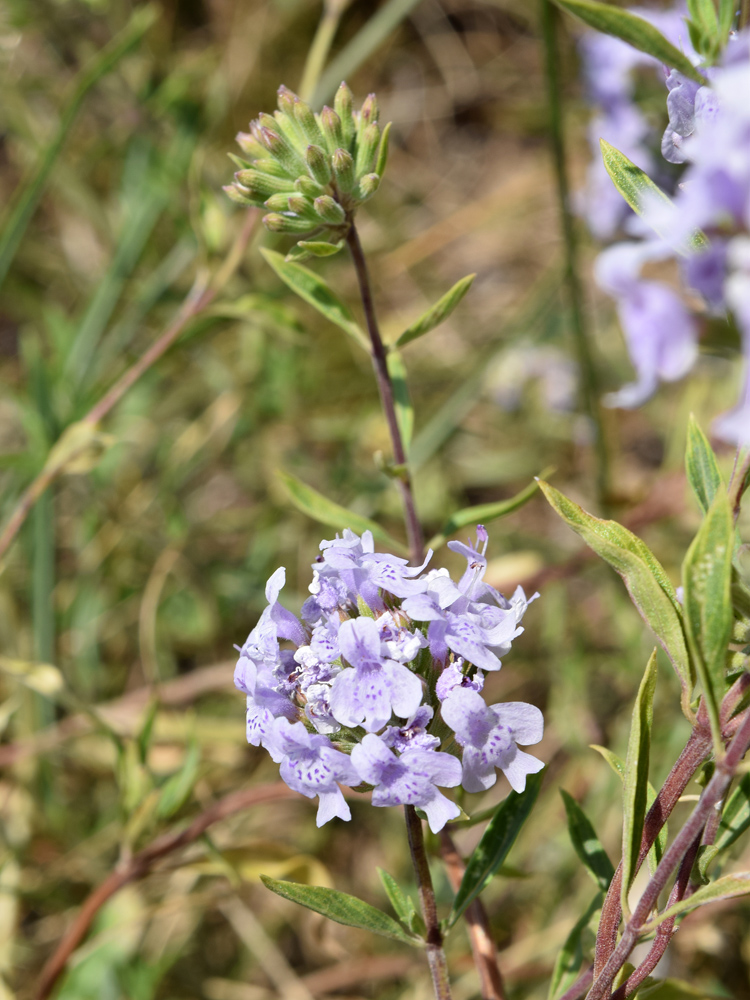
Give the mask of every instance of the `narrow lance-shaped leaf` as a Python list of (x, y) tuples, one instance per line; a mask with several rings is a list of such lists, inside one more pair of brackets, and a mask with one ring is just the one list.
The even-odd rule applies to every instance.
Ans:
[(394, 878), (386, 871), (378, 867), (377, 872), (392, 906), (402, 924), (411, 932), (416, 932), (418, 923), (421, 919), (418, 914), (413, 900), (400, 886)]
[(577, 17), (593, 28), (604, 33), (618, 38), (682, 73), (689, 78), (699, 83), (705, 83), (705, 79), (692, 64), (685, 54), (674, 46), (652, 25), (641, 17), (608, 3), (602, 3), (595, 0), (553, 0), (559, 7)]
[(590, 821), (582, 809), (567, 791), (561, 789), (561, 794), (565, 805), (569, 834), (576, 853), (599, 888), (606, 893), (614, 873), (614, 868)]
[[(649, 871), (653, 874), (666, 848), (668, 837), (668, 824), (665, 822), (648, 854), (648, 863)], [(590, 747), (600, 753), (620, 780), (624, 780), (626, 767), (623, 759), (608, 749), (602, 746), (591, 744)], [(647, 812), (652, 806), (657, 794), (652, 782), (648, 782), (647, 789)]]
[(705, 515), (708, 511), (718, 491), (724, 484), (714, 453), (706, 437), (691, 413), (688, 424), (685, 462), (687, 478)]
[(341, 240), (336, 243), (332, 243), (324, 241), (299, 241), (289, 252), (284, 259), (287, 262), (295, 262), (299, 263), (312, 257), (328, 257), (336, 254), (345, 246), (345, 241)]
[(397, 421), (405, 451), (408, 453), (413, 434), (414, 422), (414, 413), (408, 388), (406, 368), (401, 355), (395, 351), (390, 351), (387, 356), (387, 365), (392, 384)]
[(548, 993), (548, 1000), (553, 1000), (571, 986), (579, 974), (583, 959), (582, 936), (592, 917), (602, 903), (602, 894), (598, 893), (580, 918), (573, 927), (557, 957), (550, 982)]
[(733, 619), (731, 589), (734, 525), (729, 499), (725, 491), (720, 491), (716, 496), (698, 532), (689, 549), (683, 565), (685, 624), (690, 649), (696, 664), (705, 692), (715, 740), (721, 741), (718, 707), (726, 687), (725, 666), (728, 644), (731, 638)]
[(670, 659), (680, 679), (683, 691), (683, 705), (688, 703), (694, 681), (683, 630), (681, 609), (674, 590), (663, 568), (648, 547), (630, 531), (616, 522), (593, 517), (548, 484), (541, 481), (540, 486), (551, 505), (588, 545), (610, 564), (623, 579), (633, 602), (646, 622), (653, 630)]
[(707, 885), (700, 888), (687, 899), (681, 901), (668, 908), (644, 925), (643, 931), (651, 931), (657, 927), (666, 920), (689, 912), (699, 907), (707, 904), (750, 894), (750, 873), (739, 873), (722, 877)]
[(431, 331), (450, 316), (470, 288), (476, 276), (474, 273), (465, 277), (458, 282), (414, 323), (409, 326), (396, 340), (394, 347), (400, 348)]
[[(527, 503), (536, 494), (538, 487), (538, 483), (534, 482), (509, 499), (464, 508), (454, 513), (445, 523), (440, 533), (433, 537), (428, 543), (428, 547), (435, 550), (442, 546), (450, 536), (465, 526), (472, 524), (485, 524), (514, 512)], [(543, 471), (542, 476), (550, 475), (554, 470), (550, 468)]]
[(653, 701), (657, 670), (656, 649), (650, 658), (640, 685), (633, 711), (625, 768), (623, 794), (623, 831), (622, 864), (623, 868), (621, 898), (623, 913), (628, 913), (628, 894), (636, 872), (647, 806), (651, 730), (653, 718)]
[(364, 332), (356, 322), (350, 310), (335, 294), (325, 281), (312, 271), (298, 263), (286, 261), (283, 255), (266, 248), (261, 248), (261, 254), (285, 284), (301, 298), (316, 309), (331, 322), (338, 326), (369, 352), (369, 343)]
[(405, 546), (386, 532), (376, 522), (343, 507), (330, 500), (316, 490), (301, 481), (291, 474), (280, 470), (277, 474), (291, 501), (298, 509), (314, 520), (339, 530), (348, 528), (360, 534), (368, 530), (372, 532), (374, 538), (402, 553), (407, 554)]
[[(643, 216), (648, 204), (661, 203), (674, 207), (672, 200), (653, 182), (645, 172), (638, 167), (621, 152), (601, 138), (600, 145), (604, 165), (617, 190), (636, 214)], [(704, 234), (696, 232), (687, 241), (682, 253), (692, 252), (707, 247), (708, 241)], [(653, 224), (649, 216), (647, 221), (658, 235), (664, 235)]]
[(156, 811), (159, 818), (165, 819), (175, 815), (188, 799), (194, 786), (200, 760), (200, 746), (194, 739), (188, 748), (182, 768), (168, 780), (162, 788)]
[(543, 771), (527, 777), (525, 790), (521, 793), (511, 791), (508, 796), (498, 807), (493, 817), (469, 860), (447, 921), (447, 928), (452, 927), (467, 907), (483, 890), (505, 859), (530, 813), (538, 794), (543, 778)]
[(385, 937), (418, 947), (423, 945), (423, 941), (415, 935), (409, 933), (399, 924), (384, 912), (351, 895), (328, 888), (278, 880), (261, 874), (260, 879), (266, 887), (280, 896), (323, 915), (338, 923), (367, 930)]

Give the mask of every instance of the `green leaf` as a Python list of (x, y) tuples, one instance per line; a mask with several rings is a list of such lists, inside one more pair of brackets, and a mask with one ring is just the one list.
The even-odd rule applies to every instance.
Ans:
[(685, 462), (687, 477), (705, 515), (707, 513), (718, 491), (724, 484), (714, 453), (705, 435), (691, 413), (688, 424)]
[[(668, 837), (668, 824), (664, 823), (654, 844), (649, 851), (648, 858), (649, 871), (653, 874), (666, 848)], [(602, 746), (591, 744), (590, 747), (600, 753), (618, 777), (624, 780), (626, 766), (623, 759), (608, 749)], [(647, 788), (647, 812), (651, 807), (657, 794), (653, 785), (649, 782)]]
[(628, 894), (637, 870), (648, 796), (648, 777), (653, 709), (653, 701), (657, 672), (656, 650), (654, 650), (647, 665), (634, 705), (623, 782), (623, 829), (621, 905), (624, 913), (628, 914)]
[(145, 765), (147, 762), (148, 753), (150, 748), (154, 725), (158, 712), (159, 706), (159, 702), (158, 698), (152, 698), (147, 708), (145, 718), (137, 735), (136, 740), (141, 763)]
[(299, 510), (318, 522), (340, 530), (347, 527), (359, 534), (369, 530), (376, 539), (402, 553), (406, 553), (407, 549), (403, 544), (391, 536), (375, 522), (361, 515), (355, 513), (335, 503), (291, 474), (278, 470), (277, 474), (291, 501)]
[(564, 10), (576, 16), (594, 29), (618, 38), (682, 73), (696, 82), (704, 84), (705, 79), (682, 52), (670, 43), (653, 25), (636, 15), (615, 6), (590, 0), (553, 0), (556, 4)]
[(699, 860), (699, 871), (704, 877), (711, 862), (721, 853), (727, 850), (742, 835), (750, 828), (750, 775), (745, 775), (731, 794), (722, 811), (722, 815), (714, 843), (704, 849)]
[(483, 890), (507, 856), (521, 828), (527, 819), (536, 800), (543, 778), (544, 771), (527, 776), (525, 789), (521, 794), (513, 791), (501, 802), (469, 860), (447, 921), (447, 928), (452, 927), (467, 907)]
[(408, 454), (413, 434), (414, 422), (414, 412), (408, 388), (406, 368), (401, 354), (395, 351), (390, 351), (387, 356), (386, 361), (392, 384), (397, 421), (406, 453)]
[(550, 982), (548, 994), (548, 1000), (552, 1000), (571, 986), (579, 974), (583, 959), (582, 936), (592, 917), (602, 903), (602, 894), (598, 893), (589, 905), (587, 909), (573, 927), (557, 957)]
[(595, 518), (544, 481), (539, 484), (550, 503), (558, 513), (586, 542), (595, 551), (613, 567), (623, 579), (633, 602), (643, 618), (655, 633), (670, 659), (680, 679), (683, 691), (683, 705), (687, 705), (694, 682), (683, 629), (681, 609), (673, 587), (661, 565), (645, 543), (617, 522)]
[(416, 321), (412, 324), (398, 337), (393, 346), (397, 348), (401, 348), (416, 339), (430, 332), (451, 315), (471, 286), (476, 276), (475, 274), (470, 274), (459, 281)]
[(286, 263), (293, 262), (299, 262), (314, 257), (328, 257), (337, 254), (345, 245), (345, 240), (341, 240), (336, 243), (331, 243), (324, 241), (299, 241), (289, 252), (284, 259)]
[[(471, 524), (485, 524), (514, 512), (527, 503), (535, 494), (540, 485), (535, 481), (514, 496), (508, 499), (461, 509), (453, 514), (445, 523), (440, 533), (433, 537), (428, 543), (428, 547), (435, 550), (441, 547), (452, 534), (464, 527)], [(555, 470), (550, 468), (543, 471), (542, 476), (550, 475)]]
[(716, 496), (707, 513), (700, 529), (689, 549), (683, 565), (684, 609), (685, 626), (689, 645), (704, 689), (715, 740), (721, 745), (721, 737), (718, 708), (726, 687), (725, 663), (732, 631), (733, 617), (731, 594), (732, 565), (734, 538), (734, 523), (730, 503), (726, 492), (722, 490)]
[(367, 930), (385, 937), (418, 947), (423, 945), (423, 941), (415, 935), (409, 934), (394, 920), (384, 912), (351, 895), (328, 888), (277, 880), (261, 874), (260, 879), (266, 887), (280, 896), (323, 915), (338, 923)]
[(300, 264), (286, 261), (281, 254), (266, 248), (261, 248), (261, 254), (285, 284), (301, 298), (312, 306), (330, 321), (342, 329), (369, 353), (370, 349), (368, 339), (349, 309), (317, 274)]
[(192, 741), (188, 748), (183, 765), (179, 772), (170, 777), (162, 788), (156, 811), (157, 818), (165, 819), (170, 818), (185, 804), (193, 790), (200, 760), (200, 748), (197, 741)]
[(590, 821), (581, 808), (567, 791), (560, 789), (565, 806), (569, 833), (574, 849), (599, 888), (606, 893), (614, 873), (614, 868)]
[(416, 932), (416, 926), (421, 920), (411, 897), (405, 892), (388, 872), (378, 867), (376, 870), (391, 904), (399, 919), (410, 932)]
[(643, 927), (644, 932), (650, 932), (669, 918), (687, 913), (699, 907), (707, 904), (750, 894), (750, 872), (729, 875), (722, 877), (707, 885), (703, 886), (687, 899), (679, 902), (668, 908), (646, 923)]
[(392, 123), (388, 122), (384, 128), (381, 137), (375, 169), (375, 173), (382, 178), (387, 164), (389, 145), (389, 140)]
[(710, 37), (717, 33), (719, 27), (714, 0), (687, 0), (688, 13), (693, 22), (697, 25), (705, 36)]
[(709, 996), (704, 989), (699, 989), (684, 981), (675, 979), (668, 979), (641, 988), (637, 995), (640, 1000), (711, 1000)]
[[(658, 200), (667, 205), (674, 206), (672, 200), (638, 167), (622, 153), (603, 139), (599, 139), (604, 166), (618, 191), (637, 215), (643, 216), (648, 201)], [(688, 240), (684, 253), (701, 249), (709, 245), (704, 233), (696, 232)], [(652, 226), (659, 236), (664, 234)], [(651, 226), (651, 221), (647, 219)]]
[(736, 0), (719, 0), (719, 13), (720, 35), (722, 47), (725, 44), (732, 29), (737, 8)]

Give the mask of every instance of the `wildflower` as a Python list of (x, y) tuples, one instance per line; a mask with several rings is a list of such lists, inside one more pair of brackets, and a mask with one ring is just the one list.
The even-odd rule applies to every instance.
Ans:
[(441, 709), (443, 720), (456, 732), (456, 739), (463, 748), (463, 763), (462, 784), (467, 791), (474, 792), (485, 790), (495, 784), (497, 777), (495, 769), (500, 768), (505, 774), (514, 790), (520, 792), (525, 789), (526, 775), (536, 773), (544, 767), (542, 762), (518, 749), (517, 744), (531, 745), (539, 742), (543, 734), (543, 716), (537, 707), (522, 702), (488, 705), (477, 691), (458, 687), (444, 702)]
[[(475, 543), (450, 543), (451, 548), (466, 558), (468, 567), (457, 584), (444, 569), (425, 570), (430, 556), (417, 568), (390, 553), (375, 553), (371, 532), (359, 536), (347, 529), (341, 537), (321, 542), (321, 554), (313, 565), (313, 581), (300, 620), (278, 602), (285, 578), (283, 568), (272, 575), (265, 590), (269, 604), (240, 651), (234, 681), (247, 697), (247, 738), (252, 745), (263, 746), (280, 765), (282, 779), (307, 797), (319, 796), (318, 822), (350, 817), (338, 784), (372, 784), (374, 805), (413, 804), (423, 808), (434, 831), (460, 812), (437, 788), (460, 784), (463, 767), (454, 752), (465, 744), (463, 730), (445, 733), (451, 709), (436, 718), (436, 705), (453, 703), (457, 695), (471, 694), (483, 705), (484, 669), (497, 670), (516, 636), (529, 602), (520, 587), (509, 600), (484, 581), (488, 532), (479, 524)], [(514, 744), (501, 759), (516, 783), (525, 755), (511, 762)], [(529, 736), (531, 723), (512, 730), (520, 739)], [(453, 747), (450, 755), (440, 750), (443, 739)]]

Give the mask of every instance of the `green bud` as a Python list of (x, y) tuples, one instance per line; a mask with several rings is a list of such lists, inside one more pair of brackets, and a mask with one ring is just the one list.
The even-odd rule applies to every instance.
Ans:
[(337, 225), (341, 224), (345, 221), (346, 217), (345, 211), (335, 199), (327, 195), (315, 198), (314, 205), (315, 210), (322, 219), (330, 224)]
[(355, 196), (358, 201), (363, 202), (369, 199), (378, 189), (381, 177), (376, 173), (369, 173), (360, 178), (355, 191)]
[(288, 209), (302, 218), (306, 218), (317, 223), (317, 214), (312, 201), (301, 194), (296, 193), (288, 196)]
[(292, 118), (294, 115), (294, 102), (299, 99), (296, 94), (283, 84), (277, 89), (277, 104), (279, 111), (286, 114)]
[(373, 168), (376, 154), (380, 140), (380, 129), (376, 123), (372, 123), (365, 128), (361, 136), (357, 146), (355, 173), (359, 176), (371, 172)]
[(278, 192), (291, 192), (292, 185), (288, 178), (276, 177), (253, 169), (239, 170), (235, 175), (235, 179), (239, 184), (253, 192), (254, 195), (266, 198)]
[(346, 193), (352, 190), (356, 181), (353, 158), (349, 152), (340, 148), (335, 150), (331, 160), (337, 187), (342, 192)]
[(377, 122), (379, 117), (379, 107), (375, 93), (370, 93), (363, 103), (360, 113), (360, 129), (364, 130), (369, 124)]
[(323, 146), (325, 145), (325, 139), (322, 132), (315, 115), (309, 105), (299, 99), (294, 104), (293, 114), (298, 125), (305, 137), (307, 143)]
[(307, 167), (313, 179), (324, 187), (330, 183), (332, 177), (329, 159), (326, 153), (321, 147), (311, 144), (306, 148), (305, 157)]
[(222, 187), (230, 199), (236, 203), (246, 207), (259, 207), (262, 203), (254, 199), (242, 191), (235, 185), (227, 185)]
[(288, 180), (292, 179), (286, 169), (276, 160), (269, 158), (256, 159), (252, 164), (252, 168), (259, 172), (265, 173), (275, 177), (284, 178)]
[(341, 148), (345, 145), (341, 121), (337, 113), (329, 107), (325, 106), (322, 111), (319, 118), (320, 124), (325, 138), (329, 153), (333, 154), (337, 149)]
[(271, 213), (271, 214), (264, 216), (262, 221), (268, 230), (273, 232), (298, 234), (310, 232), (313, 226), (308, 220), (302, 219), (290, 214)]
[(289, 203), (288, 205), (289, 194), (279, 192), (270, 196), (264, 203), (264, 207), (273, 212), (284, 212), (289, 210)]
[(341, 121), (344, 143), (344, 148), (350, 149), (356, 129), (356, 124), (352, 113), (353, 105), (353, 97), (351, 92), (346, 83), (342, 82), (336, 93), (334, 101), (334, 108)]
[(384, 173), (388, 156), (390, 130), (392, 129), (390, 121), (383, 130), (382, 137), (380, 142), (375, 169), (375, 173), (382, 177)]
[(252, 134), (243, 132), (238, 132), (235, 138), (242, 151), (248, 156), (254, 159), (265, 156), (266, 150), (264, 146), (258, 142)]
[(303, 175), (296, 179), (294, 183), (295, 189), (302, 194), (311, 199), (318, 197), (326, 193), (325, 187), (319, 184), (311, 178)]
[(291, 145), (276, 131), (266, 126), (260, 126), (257, 131), (258, 139), (269, 153), (278, 161), (291, 176), (297, 176), (305, 170), (306, 165), (303, 159)]

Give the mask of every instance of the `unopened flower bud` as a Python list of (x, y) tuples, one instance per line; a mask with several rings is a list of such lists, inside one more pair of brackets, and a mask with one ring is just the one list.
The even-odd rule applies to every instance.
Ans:
[(303, 175), (297, 178), (294, 183), (295, 189), (310, 199), (314, 199), (325, 194), (325, 187), (319, 184), (311, 178)]
[(309, 105), (303, 101), (298, 99), (294, 102), (293, 115), (298, 125), (305, 137), (306, 142), (320, 146), (325, 146), (325, 139), (315, 115)]
[(377, 123), (379, 116), (379, 107), (375, 93), (370, 93), (363, 103), (360, 113), (360, 126), (362, 130), (372, 123)]
[(363, 202), (369, 199), (377, 190), (380, 183), (380, 176), (376, 173), (369, 173), (360, 178), (356, 188), (355, 195), (358, 201)]
[(311, 144), (306, 149), (305, 154), (305, 158), (308, 169), (313, 179), (324, 187), (330, 183), (332, 177), (330, 165), (328, 157), (326, 153), (321, 147)]
[(289, 193), (283, 193), (279, 192), (270, 196), (264, 203), (264, 207), (273, 212), (282, 212), (290, 210), (288, 202), (289, 198)]
[(292, 180), (291, 176), (285, 168), (277, 161), (271, 158), (262, 158), (255, 160), (252, 164), (252, 168), (257, 171), (268, 174), (272, 176)]
[(376, 123), (372, 123), (365, 128), (361, 136), (357, 146), (356, 161), (355, 171), (358, 176), (371, 172), (373, 168), (376, 154), (380, 140), (380, 129)]
[(356, 180), (353, 158), (349, 152), (340, 148), (336, 149), (332, 157), (332, 164), (337, 187), (342, 192), (347, 192), (351, 191), (355, 184)]
[(352, 111), (353, 105), (353, 95), (345, 82), (342, 82), (336, 93), (334, 101), (334, 108), (341, 121), (344, 143), (344, 147), (350, 149), (356, 128)]
[(263, 125), (258, 128), (258, 139), (264, 145), (266, 149), (287, 171), (292, 176), (297, 176), (304, 170), (305, 164), (302, 158), (285, 139), (276, 131)]
[(278, 192), (291, 192), (292, 184), (288, 178), (277, 177), (254, 169), (239, 170), (235, 175), (235, 180), (258, 196), (262, 196), (264, 199)]
[(336, 225), (341, 224), (345, 221), (346, 215), (341, 205), (330, 196), (325, 195), (315, 199), (314, 204), (315, 212), (326, 222)]
[(344, 146), (344, 140), (340, 117), (331, 107), (325, 106), (320, 115), (320, 124), (325, 138), (329, 153), (333, 154), (337, 149)]
[(226, 185), (222, 188), (231, 200), (245, 207), (260, 207), (260, 203), (242, 191), (235, 185)]
[(292, 117), (294, 116), (294, 102), (299, 99), (296, 94), (283, 84), (277, 89), (277, 106), (280, 111)]
[(313, 221), (317, 221), (317, 214), (312, 201), (301, 194), (296, 193), (288, 196), (288, 209), (303, 218), (307, 218)]
[(309, 221), (298, 217), (292, 214), (273, 213), (264, 216), (262, 221), (268, 230), (274, 232), (298, 234), (308, 233), (314, 227)]
[(235, 138), (243, 153), (252, 158), (262, 157), (266, 155), (266, 149), (256, 139), (251, 133), (238, 132)]

